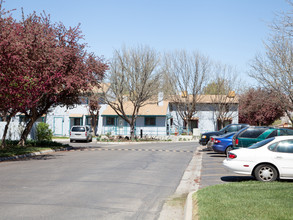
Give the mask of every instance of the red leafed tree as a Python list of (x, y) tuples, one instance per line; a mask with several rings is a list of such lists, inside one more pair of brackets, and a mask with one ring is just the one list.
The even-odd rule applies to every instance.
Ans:
[(281, 107), (280, 99), (277, 93), (260, 88), (255, 89), (251, 87), (247, 92), (240, 96), (239, 105), (239, 123), (247, 123), (251, 125), (266, 126), (270, 125), (277, 119), (284, 115), (284, 111)]
[[(4, 107), (0, 104), (2, 111), (8, 110), (13, 113), (22, 112), (29, 119), (21, 136), (19, 144), (24, 145), (26, 139), (35, 121), (44, 114), (46, 114), (50, 108), (59, 105), (64, 105), (69, 106), (78, 103), (81, 95), (89, 92), (93, 86), (97, 86), (103, 77), (107, 67), (103, 60), (95, 56), (86, 52), (84, 43), (80, 43), (82, 36), (79, 26), (74, 28), (67, 28), (61, 23), (51, 23), (49, 16), (45, 14), (39, 15), (34, 13), (22, 18), (24, 19), (20, 22), (16, 22), (10, 17), (5, 19), (1, 17), (5, 26), (7, 23), (10, 32), (3, 28), (0, 31), (0, 69), (0, 89), (1, 99), (6, 103), (12, 103), (9, 107)], [(13, 20), (12, 24), (8, 25), (6, 20)], [(9, 34), (3, 35), (2, 32), (9, 32)]]

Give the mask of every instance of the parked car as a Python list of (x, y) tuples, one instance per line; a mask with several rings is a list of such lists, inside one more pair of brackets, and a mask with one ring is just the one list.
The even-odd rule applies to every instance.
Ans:
[(233, 136), (233, 149), (248, 147), (255, 143), (256, 143), (265, 139), (277, 136), (284, 136), (293, 135), (293, 130), (282, 128), (265, 127), (259, 126), (251, 126), (241, 130)]
[(254, 176), (258, 180), (267, 182), (276, 180), (277, 178), (282, 179), (293, 179), (293, 136), (279, 136), (266, 139), (251, 146), (251, 147), (234, 150), (230, 151), (227, 157), (223, 162), (224, 167), (229, 170), (235, 173), (239, 174), (250, 175)]
[(214, 140), (213, 141), (212, 150), (213, 148), (214, 152), (221, 153), (225, 153), (227, 156), (227, 153), (231, 150), (232, 150), (233, 143), (232, 145), (232, 139), (236, 132), (232, 132), (216, 137), (212, 137), (210, 138)]
[(218, 136), (222, 135), (226, 133), (239, 131), (240, 130), (244, 128), (250, 126), (247, 124), (230, 124), (228, 125), (222, 129), (218, 131), (208, 132), (204, 133), (201, 135), (201, 139), (199, 141), (200, 144), (204, 146), (207, 145), (208, 141), (209, 141), (211, 136)]
[(90, 126), (84, 125), (86, 126), (81, 126), (77, 125), (72, 127), (70, 131), (70, 142), (77, 141), (83, 141), (90, 142), (92, 141), (92, 137), (91, 130)]

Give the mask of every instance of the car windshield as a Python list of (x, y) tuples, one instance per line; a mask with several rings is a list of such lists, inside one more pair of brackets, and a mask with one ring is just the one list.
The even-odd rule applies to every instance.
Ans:
[(276, 138), (273, 137), (271, 138), (269, 138), (262, 141), (258, 142), (254, 144), (247, 148), (250, 149), (254, 149), (259, 148), (272, 141)]
[(84, 132), (85, 130), (85, 128), (83, 127), (73, 127), (72, 130), (74, 132)]
[(227, 129), (227, 127), (231, 126), (229, 125), (226, 126), (220, 130), (218, 131), (222, 132), (225, 132)]

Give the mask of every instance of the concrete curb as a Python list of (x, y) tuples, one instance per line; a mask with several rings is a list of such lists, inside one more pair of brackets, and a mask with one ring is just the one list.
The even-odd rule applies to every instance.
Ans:
[(199, 141), (197, 140), (194, 140), (190, 141), (156, 141), (140, 142), (95, 142), (98, 144), (104, 144), (119, 145), (128, 145), (143, 144), (150, 144), (154, 143), (152, 144), (159, 143), (185, 143), (187, 142), (196, 143)]
[(189, 189), (190, 190), (187, 197), (184, 209), (184, 220), (192, 220), (193, 212), (193, 203), (192, 196), (199, 188), (200, 180), (202, 165), (202, 159), (203, 153), (198, 151), (203, 149), (201, 148), (203, 147), (199, 146), (196, 151), (195, 154), (190, 163), (189, 166), (194, 166), (196, 167), (195, 170), (192, 170), (191, 179), (192, 180), (194, 181)]
[(197, 192), (197, 190), (195, 191), (193, 191), (188, 194), (186, 201), (184, 215), (184, 220), (192, 220), (193, 214), (193, 201), (192, 197), (195, 192)]
[[(197, 143), (199, 142), (199, 140), (195, 140), (181, 141), (153, 141), (137, 142), (96, 142), (93, 138), (93, 142), (91, 143), (102, 144), (108, 145), (106, 144), (113, 145), (118, 145), (135, 144), (143, 144), (160, 143), (184, 143), (188, 142)], [(53, 139), (53, 141), (60, 142), (69, 142), (69, 139)]]

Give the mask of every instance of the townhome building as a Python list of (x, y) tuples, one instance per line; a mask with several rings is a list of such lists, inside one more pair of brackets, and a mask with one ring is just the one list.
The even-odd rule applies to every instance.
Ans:
[[(178, 105), (174, 100), (162, 99), (143, 106), (138, 113), (138, 116), (135, 123), (135, 136), (165, 137), (170, 135), (189, 134), (195, 132), (200, 133), (217, 130), (221, 127), (231, 123), (238, 123), (238, 110), (239, 102), (237, 98), (224, 97), (226, 101), (223, 103), (223, 96), (201, 95), (198, 99), (195, 112), (188, 122), (179, 112), (185, 107)], [(46, 122), (49, 126), (55, 136), (69, 136), (71, 126), (76, 125), (91, 125), (92, 118), (89, 112), (89, 101), (87, 97), (81, 97), (81, 103), (70, 108), (59, 106), (52, 109), (45, 115), (36, 122), (34, 127), (31, 132), (29, 138), (35, 138), (35, 127), (38, 122)], [(100, 106), (97, 126), (95, 130), (96, 135), (103, 135), (107, 134), (123, 136), (130, 136), (130, 127), (127, 122), (117, 115), (115, 111), (101, 99), (99, 104)], [(20, 114), (12, 119), (7, 139), (18, 139), (25, 121), (24, 115)], [(130, 117), (132, 113), (131, 103), (126, 101), (124, 105), (128, 116)], [(5, 122), (0, 122), (0, 136), (3, 133)], [(225, 114), (221, 113), (223, 104), (225, 106), (224, 111)], [(96, 92), (99, 93), (98, 89)]]

